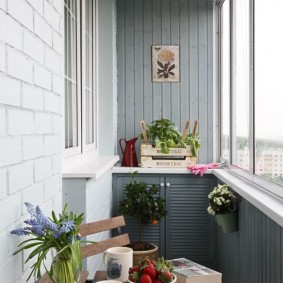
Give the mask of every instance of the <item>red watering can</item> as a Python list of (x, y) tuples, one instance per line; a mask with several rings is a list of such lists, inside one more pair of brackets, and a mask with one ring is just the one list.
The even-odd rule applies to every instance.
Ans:
[[(130, 140), (127, 140), (123, 138), (119, 140), (119, 142), (123, 156), (121, 166), (128, 167), (137, 167), (138, 165), (137, 157), (136, 155), (135, 144), (138, 138), (134, 138)], [(122, 143), (122, 142), (123, 140), (125, 144), (125, 148), (123, 150)]]

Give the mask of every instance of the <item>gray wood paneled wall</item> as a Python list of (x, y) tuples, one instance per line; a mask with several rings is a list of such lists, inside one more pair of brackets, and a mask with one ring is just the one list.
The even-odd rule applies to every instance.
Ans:
[[(199, 162), (212, 162), (212, 117), (213, 99), (212, 62), (213, 47), (212, 40), (212, 19), (213, 1), (209, 0), (117, 0), (117, 56), (118, 90), (118, 128), (117, 139), (124, 138), (129, 139), (139, 135), (140, 131), (139, 121), (144, 120), (149, 123), (154, 120), (163, 117), (171, 119), (180, 131), (184, 128), (186, 119), (199, 120), (199, 133), (201, 138), (202, 146), (199, 156)], [(180, 83), (153, 83), (151, 75), (151, 45), (180, 45)], [(136, 147), (139, 154), (139, 142)]]
[(224, 234), (218, 227), (217, 234), (217, 269), (223, 273), (223, 283), (283, 283), (283, 229), (264, 214), (244, 199), (240, 201), (239, 214), (239, 231), (229, 234)]

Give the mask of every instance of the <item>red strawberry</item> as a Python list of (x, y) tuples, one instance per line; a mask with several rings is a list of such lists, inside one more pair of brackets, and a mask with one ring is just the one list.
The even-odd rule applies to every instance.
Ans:
[(137, 266), (132, 266), (134, 267), (130, 267), (129, 270), (129, 274), (130, 274), (134, 272), (139, 272), (139, 267)]
[(129, 268), (129, 280), (133, 282), (138, 282), (139, 280), (140, 275), (139, 274), (139, 268), (138, 266), (134, 266), (131, 268)]
[(147, 274), (143, 274), (140, 278), (140, 283), (152, 283), (152, 281), (151, 277)]
[(156, 279), (154, 279), (152, 283), (162, 283), (160, 280)]
[(142, 274), (148, 274), (153, 280), (156, 276), (156, 273), (155, 268), (153, 263), (149, 262), (148, 261), (148, 265), (144, 268), (143, 267)]
[(161, 273), (161, 274), (158, 278), (160, 281), (164, 283), (168, 283), (172, 281), (173, 280), (173, 276), (169, 271), (165, 271)]

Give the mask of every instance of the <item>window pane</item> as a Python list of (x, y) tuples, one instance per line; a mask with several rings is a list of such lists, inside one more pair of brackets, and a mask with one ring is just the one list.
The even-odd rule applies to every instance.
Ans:
[(250, 50), (249, 45), (249, 1), (245, 0), (233, 1), (233, 44), (232, 57), (233, 67), (232, 71), (233, 76), (232, 87), (233, 98), (232, 121), (232, 164), (246, 170), (249, 170), (249, 145), (249, 121), (250, 117), (249, 110), (249, 90), (250, 86), (249, 81), (250, 76), (249, 71), (250, 56), (249, 53)]
[(65, 15), (65, 148), (69, 148), (78, 146), (78, 104), (77, 81), (77, 76), (76, 72), (77, 64), (77, 54), (76, 46), (77, 42), (76, 19), (76, 12), (75, 1), (69, 0), (71, 1), (65, 1), (65, 9), (64, 13)]
[(85, 2), (85, 75), (85, 90), (84, 92), (86, 104), (85, 114), (86, 128), (86, 144), (93, 144), (95, 140), (94, 139), (94, 97), (95, 93), (93, 87), (93, 73), (94, 63), (93, 59), (94, 49), (94, 44), (93, 23), (94, 19), (93, 14), (93, 1), (87, 0)]
[(230, 0), (225, 0), (222, 6), (221, 11), (222, 16), (221, 29), (221, 157), (226, 160), (230, 160), (230, 99)]
[(267, 179), (283, 185), (283, 114), (282, 107), (283, 103), (282, 86), (282, 81), (283, 73), (282, 69), (283, 63), (283, 35), (282, 31), (283, 21), (283, 0), (273, 0), (271, 5), (262, 0), (256, 0), (255, 3), (255, 144), (256, 148), (255, 165), (255, 173)]

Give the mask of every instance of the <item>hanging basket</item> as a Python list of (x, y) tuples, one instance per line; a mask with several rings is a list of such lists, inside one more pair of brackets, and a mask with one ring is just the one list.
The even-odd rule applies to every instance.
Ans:
[(230, 233), (234, 232), (238, 230), (238, 214), (235, 212), (231, 213), (223, 214), (218, 214), (216, 220), (220, 222), (222, 229), (224, 233)]

